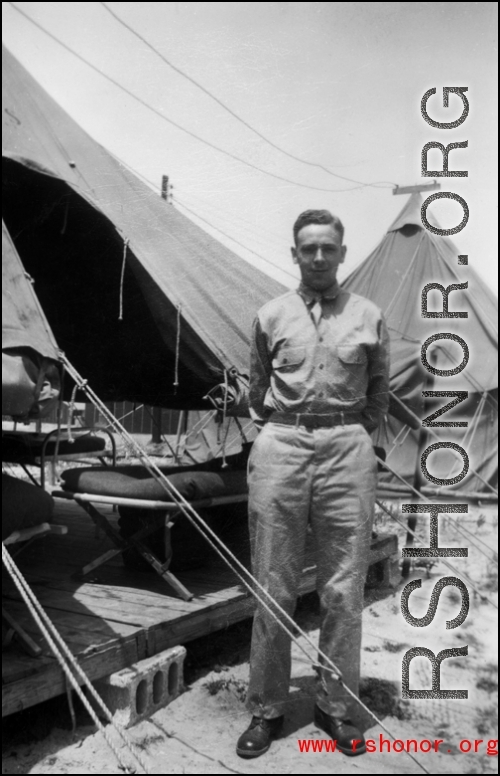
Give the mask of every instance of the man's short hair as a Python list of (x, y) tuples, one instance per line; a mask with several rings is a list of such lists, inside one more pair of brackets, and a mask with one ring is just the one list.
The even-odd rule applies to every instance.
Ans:
[(299, 215), (293, 227), (294, 242), (297, 244), (297, 237), (300, 230), (304, 227), (310, 224), (331, 224), (335, 231), (337, 231), (343, 243), (344, 231), (344, 227), (339, 218), (327, 210), (306, 210)]

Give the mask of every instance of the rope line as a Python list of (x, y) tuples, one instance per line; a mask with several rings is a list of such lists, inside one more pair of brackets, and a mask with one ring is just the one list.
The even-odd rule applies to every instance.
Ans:
[[(60, 357), (74, 380), (80, 383), (92, 402), (114, 422), (116, 431), (122, 434), (129, 442), (146, 468), (158, 481), (183, 514), (200, 533), (262, 607), (276, 620), (300, 651), (304, 653), (313, 666), (319, 665), (317, 659), (312, 659), (306, 649), (298, 640), (295, 633), (299, 634), (307, 644), (313, 648), (320, 660), (324, 661), (321, 665), (321, 671), (325, 671), (335, 676), (347, 694), (395, 741), (395, 736), (387, 727), (356, 695), (348, 686), (343, 683), (341, 672), (330, 657), (320, 650), (309, 636), (275, 600), (224, 543), (161, 471), (136, 441), (130, 436), (70, 363), (64, 354), (60, 352)], [(426, 774), (430, 772), (411, 753), (405, 752)]]
[(190, 430), (186, 433), (185, 438), (185, 442), (189, 439), (194, 435), (198, 435), (210, 422), (214, 418), (217, 413), (217, 410), (209, 410), (207, 414), (199, 418)]
[[(387, 462), (376, 456), (377, 460), (409, 489), (416, 495), (427, 503), (433, 503), (433, 501), (422, 493), (393, 469)], [(467, 534), (467, 537), (473, 544), (478, 551), (491, 562), (495, 562), (498, 563), (498, 559), (493, 559), (488, 556), (478, 547), (474, 544), (474, 540), (476, 540), (487, 547), (487, 545), (467, 528), (463, 525), (462, 531), (458, 526), (454, 526), (455, 530), (463, 535)], [(461, 494), (455, 494), (459, 497)], [(461, 532), (465, 530), (465, 534)]]
[(177, 304), (176, 329), (176, 335), (175, 356), (174, 379), (173, 385), (175, 389), (174, 393), (177, 394), (177, 389), (179, 385), (179, 368), (180, 346), (181, 336), (180, 332), (181, 326), (181, 304)]
[(384, 315), (387, 320), (389, 319), (390, 312), (397, 299), (399, 295), (400, 290), (405, 282), (416, 259), (418, 253), (425, 234), (426, 234), (425, 230), (422, 230), (422, 233), (415, 249), (414, 253), (400, 282), (388, 305), (384, 310)]
[(123, 320), (123, 300), (124, 280), (126, 261), (127, 253), (127, 249), (129, 242), (128, 238), (124, 240), (123, 249), (123, 254), (121, 272), (120, 276), (119, 295), (119, 313), (118, 320)]
[(176, 198), (176, 203), (198, 219), (217, 231), (224, 236), (231, 240), (238, 245), (259, 258), (259, 259), (278, 269), (285, 274), (291, 277), (297, 283), (297, 277), (287, 270), (263, 256), (259, 253), (248, 247), (203, 217), (199, 215), (186, 205), (180, 200)]
[[(495, 494), (498, 495), (498, 489), (496, 489), (485, 479), (471, 466), (469, 472), (482, 482), (485, 486)], [(437, 431), (432, 427), (427, 427), (428, 432), (437, 440), (442, 441)], [(406, 408), (409, 414), (418, 421), (420, 425), (421, 420), (410, 408), (406, 406)], [(490, 395), (485, 391), (483, 391), (483, 396), (486, 394), (487, 399)], [(410, 484), (403, 480), (407, 485)]]
[(72, 435), (71, 427), (73, 422), (73, 416), (75, 408), (76, 395), (79, 385), (75, 384), (72, 391), (68, 408), (67, 431), (68, 443), (73, 444), (75, 440)]
[[(63, 403), (62, 398), (64, 391), (66, 369), (64, 364), (62, 365), (61, 380), (61, 385), (60, 396), (57, 407), (56, 430), (56, 434), (53, 454), (52, 457), (52, 471), (55, 477), (62, 430), (62, 413)], [(41, 472), (43, 478), (45, 475), (45, 471)]]
[(111, 713), (92, 685), (86, 674), (76, 660), (63, 639), (34, 594), (6, 548), (2, 542), (2, 561), (10, 574), (29, 611), (58, 661), (66, 677), (80, 698), (86, 709), (96, 724), (119, 763), (127, 772), (131, 772), (129, 767), (125, 765), (116, 747), (80, 687), (75, 676), (69, 668), (68, 662), (83, 682), (94, 699), (98, 704), (128, 750), (147, 775), (149, 770), (141, 754), (134, 751), (133, 745), (124, 732), (114, 722)]
[(391, 455), (395, 451), (396, 447), (402, 447), (412, 430), (410, 426), (404, 424), (394, 439), (391, 448), (387, 454), (387, 460)]

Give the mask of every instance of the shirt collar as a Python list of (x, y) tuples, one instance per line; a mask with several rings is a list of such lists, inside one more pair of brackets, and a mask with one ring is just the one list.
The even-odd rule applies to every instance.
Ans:
[(323, 299), (331, 300), (336, 298), (342, 290), (336, 279), (333, 284), (322, 292), (316, 291), (310, 288), (301, 282), (297, 290), (297, 291), (308, 305)]

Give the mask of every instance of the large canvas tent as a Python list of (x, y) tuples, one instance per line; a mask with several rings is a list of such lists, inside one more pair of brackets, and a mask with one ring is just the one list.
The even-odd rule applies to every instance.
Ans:
[(168, 204), (94, 140), (54, 102), (8, 51), (3, 48), (3, 191), (4, 217), (27, 272), (34, 278), (36, 291), (61, 349), (103, 400), (128, 400), (172, 408), (203, 408), (209, 406), (203, 399), (208, 390), (224, 379), (224, 373), (243, 375), (248, 371), (249, 341), (253, 316), (261, 304), (285, 291), (282, 286), (231, 252)]
[[(424, 407), (422, 390), (469, 391), (469, 399), (439, 420), (469, 421), (468, 428), (439, 429), (439, 439), (461, 444), (469, 455), (471, 465), (490, 485), (497, 482), (497, 406), (498, 393), (497, 360), (498, 353), (497, 300), (486, 284), (474, 271), (472, 255), (468, 266), (458, 266), (459, 251), (449, 238), (435, 235), (422, 226), (420, 212), (423, 197), (415, 192), (410, 198), (375, 250), (343, 283), (344, 288), (371, 299), (384, 310), (391, 337), (391, 389), (422, 419), (451, 399), (428, 400)], [(421, 345), (433, 334), (451, 332), (461, 337), (469, 346), (470, 361), (460, 374), (431, 379), (421, 363)], [(411, 430), (391, 416), (385, 429), (380, 431), (380, 440), (389, 452), (388, 462), (407, 480), (412, 481), (419, 465), (418, 446), (422, 439), (418, 430)], [(426, 284), (437, 283), (445, 287), (468, 280), (468, 289), (452, 291), (449, 298), (449, 311), (468, 311), (468, 318), (423, 318), (421, 314), (421, 293)], [(442, 370), (450, 370), (461, 363), (463, 355), (461, 347), (449, 340), (439, 340), (427, 351), (435, 366)], [(428, 469), (437, 477), (449, 477), (452, 470), (455, 476), (463, 467), (449, 454), (434, 455)], [(471, 473), (459, 484), (459, 489), (479, 491), (487, 489), (485, 483)], [(428, 311), (442, 311), (442, 293), (432, 289), (428, 296)], [(437, 440), (429, 435), (426, 445)]]
[(26, 273), (4, 223), (2, 221), (2, 414), (17, 417), (36, 416), (58, 395), (59, 383), (57, 343), (37, 298), (29, 278)]

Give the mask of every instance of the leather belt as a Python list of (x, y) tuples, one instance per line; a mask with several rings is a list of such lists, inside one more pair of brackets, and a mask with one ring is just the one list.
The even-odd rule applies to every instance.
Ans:
[(341, 411), (323, 415), (306, 413), (288, 413), (275, 411), (269, 416), (268, 421), (274, 423), (293, 426), (304, 426), (310, 429), (325, 428), (362, 423), (362, 416), (360, 412), (348, 411)]

